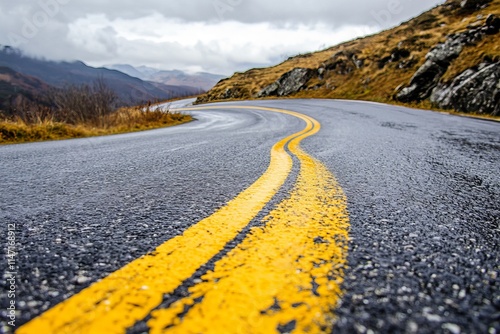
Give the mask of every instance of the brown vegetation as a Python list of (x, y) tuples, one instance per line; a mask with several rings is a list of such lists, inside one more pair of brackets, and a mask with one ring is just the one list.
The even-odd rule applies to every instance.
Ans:
[(192, 120), (191, 116), (158, 108), (153, 110), (149, 107), (123, 107), (116, 110), (116, 97), (113, 91), (108, 88), (103, 80), (98, 80), (92, 85), (70, 86), (64, 89), (54, 91), (44, 98), (34, 102), (21, 96), (13, 100), (9, 108), (0, 113), (0, 143), (15, 143), (48, 140), (74, 138), (121, 133), (144, 130), (180, 124)]
[(87, 123), (82, 123), (72, 124), (43, 119), (33, 122), (26, 122), (20, 118), (14, 119), (6, 119), (0, 120), (0, 144), (63, 139), (78, 138), (121, 133), (139, 131), (181, 124), (192, 120), (192, 116), (184, 114), (157, 109), (153, 110), (141, 107), (135, 107), (133, 108), (122, 108), (108, 115), (104, 116), (99, 119), (99, 126), (94, 126)]

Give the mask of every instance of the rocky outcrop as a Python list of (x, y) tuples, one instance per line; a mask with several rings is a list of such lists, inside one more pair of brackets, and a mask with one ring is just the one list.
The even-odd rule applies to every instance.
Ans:
[(297, 92), (304, 87), (309, 80), (318, 72), (312, 69), (304, 68), (296, 68), (284, 74), (275, 82), (266, 87), (260, 91), (257, 95), (257, 97), (278, 96), (286, 96)]
[[(383, 58), (379, 60), (378, 65), (379, 69), (385, 68), (386, 64), (394, 62), (398, 62), (401, 60), (409, 57), (411, 53), (409, 50), (401, 48), (396, 48), (392, 50), (390, 55)], [(402, 61), (399, 65), (398, 63), (398, 68), (404, 68), (408, 65)]]
[(356, 69), (361, 69), (364, 65), (364, 59), (360, 59), (356, 53), (351, 51), (339, 51), (332, 56), (329, 60), (322, 64), (319, 70), (322, 71), (332, 71), (338, 74), (342, 75), (346, 75), (351, 73)]
[(487, 34), (491, 35), (496, 34), (499, 32), (500, 32), (500, 18), (494, 15), (491, 14), (487, 17), (486, 22), (484, 29), (484, 32)]
[(433, 90), (437, 85), (442, 77), (446, 72), (452, 60), (458, 57), (462, 51), (464, 46), (471, 43), (479, 38), (479, 35), (466, 33), (449, 36), (445, 42), (438, 45), (427, 54), (425, 63), (419, 68), (410, 81), (410, 86), (403, 89), (397, 94), (397, 99), (403, 102), (421, 101), (428, 98)]
[(459, 34), (453, 34), (447, 37), (446, 41), (437, 45), (427, 54), (425, 63), (416, 71), (411, 80), (409, 86), (403, 88), (396, 94), (395, 98), (402, 102), (406, 102), (421, 101), (429, 98), (433, 90), (439, 83), (441, 79), (446, 72), (452, 61), (458, 57), (466, 45), (473, 45), (482, 39), (485, 34), (494, 34), (498, 33), (500, 24), (498, 17), (491, 15), (487, 18), (485, 25), (467, 31)]
[(449, 84), (439, 84), (433, 91), (430, 99), (433, 104), (438, 107), (444, 109), (452, 109), (463, 112), (472, 112), (500, 116), (500, 63), (495, 63), (491, 64), (483, 63), (476, 67), (466, 70), (458, 76)]
[(463, 14), (469, 14), (478, 10), (482, 8), (492, 2), (492, 0), (462, 0), (460, 3), (460, 12)]
[(440, 44), (429, 52), (426, 56), (426, 61), (416, 72), (413, 76), (408, 87), (403, 88), (396, 96), (399, 101), (404, 102), (420, 101), (429, 97), (434, 87), (436, 87), (439, 81), (448, 69), (450, 62), (458, 56), (462, 50), (464, 44), (460, 36), (449, 36), (445, 43)]
[(451, 13), (456, 13), (460, 15), (468, 15), (488, 6), (493, 0), (447, 0), (445, 4), (442, 5), (442, 12)]

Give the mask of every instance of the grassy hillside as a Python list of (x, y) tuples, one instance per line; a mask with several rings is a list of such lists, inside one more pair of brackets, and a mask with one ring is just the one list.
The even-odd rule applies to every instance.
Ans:
[[(425, 57), (431, 48), (445, 41), (449, 34), (459, 33), (485, 24), (488, 14), (500, 15), (500, 0), (491, 1), (486, 7), (466, 8), (461, 7), (462, 1), (451, 0), (395, 28), (377, 34), (338, 45), (325, 50), (293, 57), (278, 65), (269, 68), (253, 69), (243, 73), (237, 73), (233, 76), (220, 82), (210, 91), (198, 99), (198, 103), (231, 99), (256, 99), (261, 90), (295, 68), (308, 68), (314, 70), (315, 75), (297, 92), (292, 93), (287, 97), (300, 98), (334, 98), (367, 100), (390, 103), (395, 103), (394, 96), (396, 89), (408, 84), (415, 72), (425, 61)], [(483, 60), (500, 62), (500, 45), (499, 34), (486, 36), (474, 46), (466, 46), (458, 58), (453, 61), (442, 80), (451, 80), (463, 71), (478, 64)], [(424, 107), (430, 107), (430, 102), (424, 101), (418, 104)], [(482, 1), (467, 1), (473, 5)]]

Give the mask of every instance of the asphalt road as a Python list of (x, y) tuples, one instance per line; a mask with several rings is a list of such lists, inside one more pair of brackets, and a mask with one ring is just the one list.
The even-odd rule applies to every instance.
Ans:
[[(294, 110), (313, 117), (321, 123), (321, 132), (302, 141), (302, 149), (320, 161), (334, 174), (347, 197), (350, 225), (350, 239), (341, 304), (336, 308), (335, 333), (401, 332), (414, 333), (500, 333), (500, 123), (370, 103), (318, 100), (284, 100), (236, 103)], [(197, 121), (177, 127), (125, 135), (0, 147), (0, 218), (5, 246), (11, 225), (16, 241), (16, 326), (22, 324), (176, 236), (219, 209), (258, 179), (270, 164), (269, 152), (276, 142), (303, 129), (304, 121), (288, 115), (259, 110), (219, 109), (213, 104), (213, 110), (191, 111)], [(296, 180), (300, 168), (296, 158), (289, 178), (258, 219), (287, 197)], [(9, 283), (5, 278), (1, 283), (2, 321), (7, 314)], [(148, 328), (139, 323), (128, 332), (141, 332)], [(2, 254), (2, 268), (9, 268), (7, 256)]]

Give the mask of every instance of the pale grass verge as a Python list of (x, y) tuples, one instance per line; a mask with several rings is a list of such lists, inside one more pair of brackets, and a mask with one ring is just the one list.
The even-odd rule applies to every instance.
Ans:
[(5, 119), (0, 121), (0, 144), (6, 144), (30, 142), (88, 137), (133, 132), (154, 129), (176, 125), (188, 122), (192, 120), (191, 115), (176, 112), (172, 112), (158, 109), (150, 110), (149, 108), (135, 107), (133, 108), (122, 108), (111, 114), (102, 118), (99, 122), (99, 126), (88, 124), (69, 124), (61, 122), (55, 122), (48, 120), (42, 121), (32, 124), (28, 124), (19, 119), (9, 120)]

